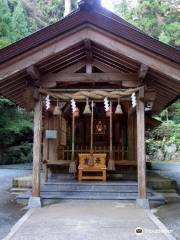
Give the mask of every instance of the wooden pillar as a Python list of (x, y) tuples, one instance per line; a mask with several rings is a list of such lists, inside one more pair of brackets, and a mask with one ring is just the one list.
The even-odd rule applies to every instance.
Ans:
[(94, 104), (92, 100), (91, 107), (92, 105), (91, 116), (91, 136), (90, 149), (90, 153), (93, 154), (93, 136), (94, 122), (94, 108), (93, 104)]
[(134, 115), (133, 115), (129, 113), (128, 114), (128, 160), (132, 161), (135, 160), (134, 157)]
[(137, 108), (136, 106), (137, 112), (137, 152), (138, 172), (138, 198), (136, 202), (138, 207), (145, 208), (149, 208), (149, 205), (146, 194), (146, 169), (145, 150), (145, 120), (144, 101), (143, 103), (144, 97), (144, 89), (142, 86), (139, 91), (139, 96), (137, 102)]
[(33, 152), (33, 164), (32, 183), (32, 196), (35, 197), (40, 197), (40, 171), (41, 153), (41, 136), (42, 118), (42, 114), (41, 103), (42, 102), (38, 101), (35, 103), (34, 112), (34, 133)]
[(74, 161), (75, 159), (75, 117), (73, 112), (72, 115), (72, 151), (71, 160)]
[(34, 112), (34, 132), (33, 151), (33, 161), (32, 180), (32, 195), (29, 200), (28, 207), (28, 208), (32, 208), (41, 207), (40, 192), (40, 171), (41, 153), (41, 149), (42, 127), (42, 110), (41, 101), (39, 100), (37, 101), (35, 101)]
[(113, 129), (112, 124), (113, 123), (112, 118), (112, 113), (113, 115), (112, 110), (112, 101), (110, 101), (110, 152), (108, 164), (108, 170), (113, 171), (115, 170), (115, 162), (113, 158), (113, 147), (112, 138), (113, 136), (112, 137), (113, 132), (112, 134)]
[[(48, 139), (48, 160), (52, 162), (57, 161), (58, 157), (58, 137), (55, 139)], [(53, 116), (49, 116), (48, 120), (49, 124), (48, 122), (48, 127), (49, 129), (47, 130), (53, 130), (57, 131), (58, 134), (59, 130), (59, 116), (51, 115)]]
[(110, 101), (110, 160), (113, 160), (113, 151), (112, 146), (113, 148), (112, 144), (113, 146), (112, 141), (112, 130), (113, 132), (112, 127), (112, 101)]

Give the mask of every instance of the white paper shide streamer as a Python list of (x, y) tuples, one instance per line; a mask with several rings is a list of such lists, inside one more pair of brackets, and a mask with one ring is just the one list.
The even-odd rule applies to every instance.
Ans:
[(134, 91), (131, 96), (132, 107), (134, 107), (132, 108), (136, 107), (137, 102), (136, 101), (136, 95)]
[(50, 96), (48, 94), (45, 99), (46, 110), (48, 110), (50, 107)]

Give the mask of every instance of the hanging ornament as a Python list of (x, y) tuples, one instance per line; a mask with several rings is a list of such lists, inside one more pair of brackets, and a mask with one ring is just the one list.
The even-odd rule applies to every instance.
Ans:
[(57, 104), (54, 109), (53, 114), (54, 115), (62, 115), (62, 112), (59, 105), (58, 98), (57, 99)]
[(45, 99), (46, 110), (48, 110), (50, 107), (50, 96), (48, 94)]
[(149, 111), (152, 110), (153, 104), (153, 102), (148, 102), (145, 108), (145, 111)]
[(74, 99), (72, 99), (71, 102), (72, 112), (75, 112), (76, 110), (76, 103)]
[(118, 102), (115, 112), (115, 114), (123, 114), (123, 113), (120, 103), (119, 96), (118, 98)]
[(105, 97), (104, 100), (104, 107), (106, 112), (110, 110), (109, 102), (107, 97)]
[(79, 108), (76, 107), (76, 103), (74, 99), (72, 99), (71, 102), (72, 112), (74, 117), (79, 117)]
[(133, 92), (131, 96), (132, 106), (133, 108), (136, 107), (136, 96), (134, 92)]
[(91, 114), (91, 111), (89, 103), (89, 99), (87, 97), (86, 99), (86, 103), (85, 110), (84, 108), (83, 114)]

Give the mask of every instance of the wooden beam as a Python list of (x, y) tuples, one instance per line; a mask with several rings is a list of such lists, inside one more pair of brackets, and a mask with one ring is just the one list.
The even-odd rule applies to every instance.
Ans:
[(103, 64), (102, 62), (98, 60), (94, 60), (93, 62), (93, 66), (94, 66), (99, 69), (103, 72), (120, 72), (120, 70), (116, 68), (112, 67), (107, 64)]
[(86, 65), (86, 73), (88, 74), (92, 74), (92, 63), (91, 62), (87, 62)]
[(147, 89), (144, 94), (145, 103), (146, 102), (150, 101), (148, 102), (154, 102), (156, 99), (157, 93), (155, 89)]
[(40, 171), (41, 153), (41, 141), (42, 129), (41, 131), (42, 125), (42, 108), (40, 100), (35, 102), (34, 113), (34, 132), (33, 151), (33, 161), (32, 180), (32, 197), (40, 197)]
[(2, 94), (4, 93), (4, 94), (8, 95), (15, 94), (19, 94), (19, 92), (23, 92), (25, 87), (27, 86), (25, 85), (26, 84), (22, 85), (10, 91), (9, 92), (7, 88), (7, 91), (3, 91)]
[(52, 66), (56, 66), (67, 61), (68, 59), (70, 60), (75, 57), (76, 57), (83, 52), (84, 52), (84, 48), (79, 46), (77, 47), (79, 48), (75, 47), (75, 50), (73, 46), (68, 52), (66, 50), (61, 52), (61, 54), (59, 54), (53, 55), (55, 56), (48, 59), (47, 57), (46, 61), (43, 61), (39, 64), (41, 65), (40, 69), (43, 71), (52, 67)]
[(154, 81), (154, 86), (155, 88), (163, 90), (167, 93), (167, 91), (169, 95), (170, 94), (174, 96), (175, 92), (175, 91), (163, 85), (156, 81)]
[(134, 88), (138, 87), (138, 81), (130, 80), (124, 80), (126, 81), (122, 81), (122, 87), (127, 88)]
[(139, 71), (138, 78), (140, 82), (144, 82), (143, 81), (147, 75), (149, 68), (147, 65), (143, 64), (141, 64)]
[(25, 89), (21, 89), (21, 92), (20, 90), (17, 94), (17, 92), (12, 94), (5, 94), (7, 93), (1, 94), (4, 96), (9, 99), (14, 98), (17, 96), (19, 96), (23, 94), (24, 90)]
[(45, 68), (44, 71), (47, 72), (58, 72), (67, 67), (76, 63), (85, 59), (85, 56), (82, 52), (78, 57), (74, 56), (73, 58), (69, 59), (66, 60), (58, 64), (54, 65), (51, 65), (53, 66), (49, 68)]
[(70, 83), (77, 82), (87, 83), (100, 82), (111, 82), (134, 81), (136, 82), (137, 78), (137, 75), (133, 73), (94, 73), (90, 74), (84, 73), (72, 73), (74, 74), (59, 73), (53, 74), (52, 73), (45, 75), (42, 79), (42, 86), (45, 87), (55, 87), (57, 83), (72, 82)]
[(102, 55), (95, 53), (94, 55), (94, 59), (97, 59), (103, 63), (105, 63), (109, 65), (119, 69), (119, 70), (124, 72), (125, 71), (129, 71), (129, 69), (125, 67), (124, 67), (118, 63), (114, 61), (110, 58), (108, 58), (104, 55), (100, 56)]
[(61, 69), (61, 73), (74, 73), (78, 71), (85, 66), (85, 61), (82, 61), (78, 62), (65, 68), (62, 70)]
[(86, 55), (86, 59), (88, 62), (92, 62), (93, 58), (92, 49), (92, 45), (90, 40), (89, 39), (85, 39), (84, 42), (85, 51)]
[(34, 65), (30, 65), (32, 66), (27, 67), (26, 71), (29, 76), (32, 78), (30, 79), (36, 80), (40, 80), (40, 73), (36, 66)]
[(146, 168), (145, 149), (145, 119), (144, 102), (140, 100), (143, 98), (144, 98), (144, 87), (142, 87), (139, 91), (139, 96), (137, 100), (137, 107), (136, 105), (137, 113), (137, 153), (138, 171), (138, 198), (141, 199), (146, 199)]
[(135, 62), (134, 62), (124, 55), (118, 55), (117, 53), (115, 54), (111, 52), (107, 47), (107, 49), (101, 45), (97, 45), (97, 42), (95, 47), (94, 45), (93, 48), (93, 49), (96, 54), (96, 52), (102, 55), (103, 56), (105, 55), (106, 56), (110, 59), (114, 60), (114, 62), (118, 63), (118, 64), (126, 66), (129, 70), (137, 71), (138, 70), (136, 65), (138, 64)]
[(94, 26), (86, 25), (86, 29), (84, 26), (74, 29), (66, 34), (61, 35), (55, 39), (39, 46), (32, 50), (18, 56), (0, 65), (0, 80), (24, 69), (33, 64), (35, 64), (49, 56), (52, 56), (52, 54), (56, 54), (61, 51), (78, 43), (84, 39), (89, 39), (92, 41), (96, 40), (97, 43), (106, 46), (111, 50), (122, 55), (128, 56), (129, 58), (134, 60), (138, 62), (142, 62), (147, 65), (151, 68), (159, 72), (163, 72), (167, 76), (173, 78), (179, 82), (180, 80), (180, 73), (178, 64), (172, 62), (160, 56), (141, 47), (131, 43), (123, 39), (109, 33), (105, 31), (98, 29)]
[(86, 57), (86, 73), (91, 74), (92, 72), (92, 63), (93, 59), (92, 48), (91, 41), (89, 39), (85, 39), (84, 42), (85, 51)]
[(21, 80), (20, 80), (16, 82), (11, 83), (11, 82), (8, 83), (4, 85), (0, 86), (0, 91), (3, 92), (3, 90), (6, 90), (4, 91), (12, 89), (15, 90), (13, 89), (20, 85), (25, 85), (25, 80), (23, 79)]
[(24, 90), (23, 95), (24, 105), (27, 111), (32, 111), (34, 108), (35, 101), (34, 96), (34, 88), (32, 87), (28, 87)]

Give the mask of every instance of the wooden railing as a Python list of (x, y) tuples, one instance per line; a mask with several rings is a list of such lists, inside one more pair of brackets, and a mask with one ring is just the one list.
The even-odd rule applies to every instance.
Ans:
[[(117, 146), (113, 146), (113, 158), (115, 161), (124, 160), (128, 160), (128, 149), (124, 149), (124, 147)], [(66, 160), (70, 160), (71, 158), (71, 149), (66, 149), (58, 148), (58, 154), (59, 158)], [(87, 146), (76, 146), (75, 149), (75, 157), (76, 161), (78, 158), (78, 154), (83, 153), (88, 153), (90, 152), (90, 148)], [(102, 146), (98, 147), (94, 147), (93, 152), (94, 153), (106, 153), (107, 155), (107, 160), (109, 157), (110, 149), (106, 146)]]

